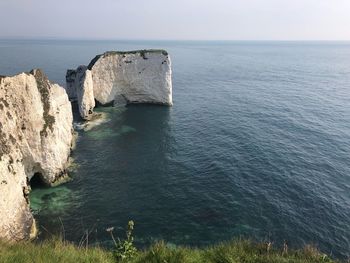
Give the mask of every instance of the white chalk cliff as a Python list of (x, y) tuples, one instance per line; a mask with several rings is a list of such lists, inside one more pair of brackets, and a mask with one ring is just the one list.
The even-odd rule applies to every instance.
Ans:
[(35, 174), (39, 174), (42, 181), (49, 185), (53, 184), (65, 174), (73, 140), (73, 123), (72, 109), (65, 90), (57, 84), (52, 84), (40, 70), (34, 70), (30, 73), (24, 73), (11, 77), (0, 77), (0, 208), (0, 239), (11, 240), (15, 241), (28, 239), (35, 228), (34, 220), (29, 207), (28, 194), (30, 189), (29, 181)]
[[(163, 50), (140, 50), (138, 51), (123, 52), (111, 51), (97, 56), (91, 61), (86, 70), (91, 72), (92, 78), (93, 96), (95, 100), (102, 104), (115, 103), (147, 103), (167, 105), (172, 105), (172, 76), (171, 61), (168, 53)], [(89, 85), (89, 87), (82, 87), (79, 83), (77, 71), (72, 70), (68, 70), (66, 76), (67, 84), (66, 86), (67, 92), (73, 100), (78, 96), (78, 90), (90, 93), (87, 97), (91, 98), (90, 89), (90, 84), (88, 80), (84, 85)], [(84, 113), (80, 115), (85, 118), (86, 114)], [(81, 104), (78, 100), (79, 107), (81, 108)], [(89, 103), (90, 107), (93, 104)]]
[(95, 102), (93, 90), (93, 84), (92, 75), (90, 70), (88, 70), (86, 66), (81, 66), (77, 68), (76, 73), (76, 77), (75, 84), (77, 99), (79, 107), (79, 112), (82, 118), (87, 120), (91, 118), (92, 116), (93, 110), (95, 106)]

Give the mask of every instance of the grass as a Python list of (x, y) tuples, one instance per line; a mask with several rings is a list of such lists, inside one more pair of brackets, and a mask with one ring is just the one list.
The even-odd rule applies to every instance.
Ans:
[(245, 240), (237, 240), (202, 249), (182, 247), (169, 247), (163, 242), (156, 243), (146, 250), (137, 252), (133, 259), (130, 260), (118, 261), (113, 252), (97, 247), (92, 246), (86, 247), (78, 246), (60, 239), (57, 238), (39, 243), (34, 243), (26, 242), (14, 244), (8, 244), (0, 243), (0, 262), (3, 263), (70, 263), (89, 262), (93, 263), (97, 262), (110, 263), (122, 262), (133, 263), (193, 263), (197, 262), (204, 263), (285, 263), (301, 263), (338, 262), (331, 259), (311, 246), (307, 246), (303, 249), (299, 250), (286, 250), (286, 248), (269, 248), (266, 243), (256, 243)]
[(104, 250), (97, 247), (82, 248), (67, 242), (63, 242), (61, 239), (53, 239), (39, 244), (28, 242), (19, 243), (10, 245), (11, 244), (0, 244), (0, 263), (5, 263), (62, 263), (96, 262), (115, 262), (114, 260), (113, 253)]

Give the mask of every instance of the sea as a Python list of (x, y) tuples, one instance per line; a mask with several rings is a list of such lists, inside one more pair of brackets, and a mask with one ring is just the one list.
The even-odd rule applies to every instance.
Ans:
[(272, 242), (273, 246), (300, 248), (310, 243), (331, 256), (345, 259), (350, 257), (350, 42), (234, 41), (190, 41), (18, 40), (0, 40), (0, 75), (10, 75), (40, 67), (52, 81), (64, 86), (66, 69), (88, 64), (95, 55), (111, 50), (166, 49), (172, 59), (174, 105), (170, 107), (151, 105), (131, 105), (124, 107), (99, 107), (95, 109), (104, 116), (103, 121), (87, 127), (76, 117), (74, 125), (78, 134), (76, 148), (72, 154), (73, 163), (70, 169), (71, 181), (55, 188), (47, 188), (39, 183), (32, 183), (31, 206), (40, 230), (39, 240), (59, 235), (78, 244), (87, 242), (109, 247), (112, 239), (106, 229), (114, 226), (114, 235), (124, 239), (127, 222), (132, 219), (135, 224), (134, 233), (136, 247), (143, 248), (160, 239), (172, 246), (204, 247), (234, 239), (249, 239), (261, 242)]

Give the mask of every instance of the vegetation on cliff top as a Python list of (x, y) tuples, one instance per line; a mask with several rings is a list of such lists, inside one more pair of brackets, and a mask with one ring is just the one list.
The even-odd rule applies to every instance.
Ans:
[(115, 55), (122, 55), (139, 54), (143, 59), (147, 59), (146, 54), (149, 53), (160, 53), (165, 56), (168, 56), (168, 52), (166, 50), (158, 49), (147, 49), (143, 50), (125, 51), (108, 51), (102, 54), (95, 56), (91, 61), (88, 66), (87, 66), (89, 70), (91, 70), (97, 61), (102, 57), (102, 58)]
[(0, 244), (0, 262), (5, 263), (56, 263), (60, 262), (69, 263), (89, 262), (93, 263), (97, 262), (110, 263), (122, 262), (135, 263), (193, 263), (197, 262), (204, 263), (236, 263), (240, 262), (251, 263), (305, 263), (336, 262), (312, 247), (307, 246), (303, 249), (299, 250), (290, 250), (286, 251), (282, 248), (273, 248), (264, 243), (256, 243), (244, 240), (238, 240), (203, 249), (180, 247), (172, 247), (167, 245), (163, 242), (156, 243), (146, 250), (137, 252), (130, 260), (129, 258), (123, 259), (117, 257), (115, 252), (105, 250), (99, 247), (79, 246), (57, 239), (53, 239), (40, 243), (20, 243), (11, 245), (7, 244)]
[(114, 246), (114, 250), (106, 250), (97, 246), (90, 246), (88, 243), (88, 235), (77, 245), (66, 241), (61, 238), (57, 238), (38, 243), (25, 242), (14, 244), (0, 243), (0, 262), (5, 263), (73, 263), (87, 262), (96, 263), (192, 263), (284, 263), (334, 263), (339, 262), (332, 259), (326, 255), (321, 253), (315, 248), (311, 246), (306, 246), (302, 249), (298, 250), (290, 250), (286, 244), (279, 248), (273, 246), (272, 243), (258, 243), (247, 240), (236, 240), (229, 242), (223, 243), (203, 249), (195, 248), (171, 246), (162, 241), (156, 243), (146, 250), (138, 251), (134, 244), (134, 239), (132, 235), (134, 227), (134, 221), (129, 221), (126, 231), (126, 238), (122, 239), (116, 238), (113, 233), (115, 227), (110, 227), (106, 231), (110, 233)]
[(282, 248), (273, 247), (272, 243), (257, 243), (247, 240), (237, 240), (202, 249), (194, 248), (169, 246), (164, 242), (160, 241), (144, 251), (138, 251), (133, 243), (134, 241), (132, 234), (134, 227), (134, 221), (129, 221), (126, 231), (126, 238), (122, 239), (116, 238), (113, 233), (114, 229), (113, 227), (106, 229), (110, 234), (115, 246), (113, 250), (108, 251), (102, 248), (95, 246), (88, 246), (88, 237), (78, 245), (67, 242), (59, 238), (55, 238), (39, 243), (24, 242), (10, 245), (11, 244), (0, 243), (0, 262), (5, 263), (73, 263), (85, 262), (98, 263), (161, 263), (237, 263), (243, 262), (248, 263), (318, 263), (323, 262), (334, 263), (338, 262), (333, 260), (313, 247), (307, 246), (299, 250), (289, 250), (285, 243)]

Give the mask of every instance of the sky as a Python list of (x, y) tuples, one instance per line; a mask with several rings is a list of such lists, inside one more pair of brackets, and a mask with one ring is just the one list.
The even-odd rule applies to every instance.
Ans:
[(0, 0), (0, 38), (29, 38), (96, 39), (122, 39), (131, 40), (135, 39), (168, 40), (350, 40), (350, 0), (9, 0), (8, 0)]

